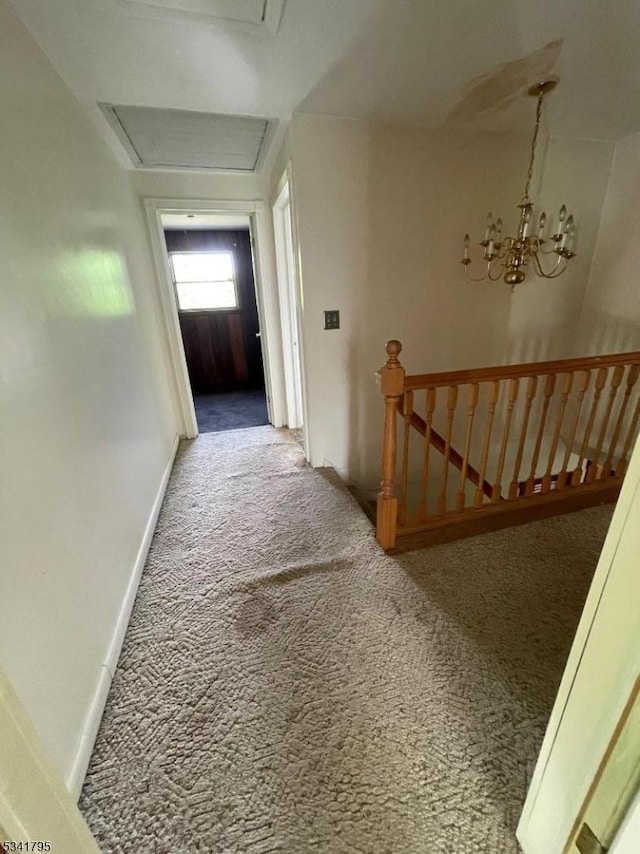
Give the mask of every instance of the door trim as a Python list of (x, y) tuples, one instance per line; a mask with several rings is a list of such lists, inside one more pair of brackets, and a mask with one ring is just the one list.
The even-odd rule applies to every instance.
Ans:
[(249, 217), (257, 304), (261, 333), (261, 342), (269, 420), (274, 427), (282, 427), (285, 422), (284, 384), (277, 286), (272, 262), (267, 253), (270, 242), (270, 228), (269, 215), (262, 200), (211, 200), (144, 197), (143, 201), (156, 272), (163, 322), (161, 339), (168, 363), (170, 388), (179, 434), (188, 438), (195, 438), (199, 433), (180, 328), (178, 310), (168, 259), (161, 218), (163, 214), (182, 213), (210, 214), (231, 212), (245, 214)]
[[(305, 361), (302, 315), (302, 303), (299, 272), (297, 262), (298, 255), (291, 173), (291, 165), (287, 164), (272, 200), (276, 262), (282, 333), (282, 342), (287, 410), (291, 407), (292, 390), (288, 387), (295, 382), (295, 367), (292, 360), (297, 359), (300, 381), (300, 407), (307, 460), (309, 457), (309, 440)], [(286, 334), (291, 317), (295, 323), (298, 346), (298, 354), (294, 353)], [(288, 205), (292, 245), (290, 254), (286, 245), (284, 211)]]

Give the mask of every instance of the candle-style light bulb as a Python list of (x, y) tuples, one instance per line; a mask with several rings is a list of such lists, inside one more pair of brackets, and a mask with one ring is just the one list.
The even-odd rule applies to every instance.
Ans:
[(530, 233), (531, 229), (531, 223), (532, 213), (531, 206), (527, 205), (524, 210), (523, 215), (523, 226), (522, 237), (528, 237)]
[(559, 212), (559, 221), (558, 219), (559, 227), (559, 232), (561, 233), (563, 229), (563, 224), (566, 216), (567, 210), (565, 205), (563, 204)]
[(489, 241), (490, 231), (493, 224), (493, 216), (491, 212), (489, 212), (487, 217), (486, 226), (485, 237), (485, 241)]
[(470, 235), (467, 232), (464, 237), (463, 244), (463, 260), (468, 260), (469, 258)]
[(539, 218), (538, 237), (542, 241), (546, 225), (546, 212), (542, 212)]
[(496, 232), (496, 228), (495, 224), (492, 224), (489, 233), (489, 240), (487, 248), (487, 257), (490, 258), (494, 255), (494, 247)]
[(500, 243), (502, 234), (503, 224), (501, 218), (498, 218), (495, 224), (495, 231), (496, 241)]
[(566, 221), (564, 234), (563, 235), (561, 245), (561, 249), (569, 249), (571, 241), (573, 236), (574, 224), (573, 216), (571, 214)]

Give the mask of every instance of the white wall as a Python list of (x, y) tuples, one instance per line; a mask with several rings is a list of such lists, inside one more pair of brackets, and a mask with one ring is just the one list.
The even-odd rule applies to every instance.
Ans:
[(282, 141), (277, 151), (273, 157), (273, 165), (270, 177), (270, 199), (275, 202), (275, 197), (279, 189), (280, 182), (289, 164), (292, 154), (292, 145), (290, 127), (288, 126), (284, 129)]
[(584, 353), (622, 352), (640, 349), (640, 298), (638, 284), (638, 272), (640, 265), (640, 134), (621, 140), (616, 146), (612, 170), (603, 210), (599, 235), (581, 315), (579, 344)]
[(139, 170), (131, 173), (134, 188), (140, 197), (211, 200), (255, 200), (268, 199), (270, 194), (270, 180), (268, 176), (249, 174), (234, 174), (195, 172), (185, 171)]
[(132, 191), (129, 176), (115, 162), (6, 0), (0, 0), (0, 110), (3, 117), (1, 138), (0, 253), (4, 263), (0, 289), (0, 363), (3, 369), (0, 390), (0, 521), (2, 629), (0, 640), (2, 663), (58, 769), (65, 775), (83, 773), (73, 767), (96, 699), (98, 711), (111, 674), (103, 667), (137, 556), (175, 439), (174, 417), (166, 391), (165, 367), (154, 336), (155, 310), (151, 269), (140, 206)]
[[(349, 480), (371, 490), (378, 478), (383, 403), (372, 376), (385, 359), (384, 342), (396, 337), (406, 345), (401, 359), (410, 373), (478, 367), (526, 358), (551, 356), (539, 343), (555, 335), (566, 355), (573, 355), (573, 330), (583, 298), (613, 148), (607, 143), (552, 141), (546, 158), (544, 203), (560, 207), (559, 197), (573, 205), (581, 225), (581, 252), (573, 271), (555, 283), (528, 282), (513, 297), (505, 283), (466, 284), (460, 262), (463, 233), (471, 229), (480, 240), (488, 208), (514, 229), (528, 160), (527, 136), (420, 129), (319, 116), (295, 115), (291, 131), (294, 188), (300, 246), (312, 459), (314, 465), (330, 464)], [(323, 332), (324, 309), (340, 309), (341, 330)]]

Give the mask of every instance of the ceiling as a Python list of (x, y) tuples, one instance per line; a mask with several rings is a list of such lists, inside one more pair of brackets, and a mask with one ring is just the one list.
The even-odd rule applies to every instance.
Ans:
[[(18, 12), (62, 78), (107, 134), (111, 133), (97, 106), (98, 102), (223, 113), (287, 120), (294, 111), (361, 117), (423, 125), (451, 125), (499, 130), (530, 129), (533, 105), (518, 93), (542, 74), (553, 73), (562, 81), (548, 102), (548, 122), (554, 134), (613, 140), (640, 131), (640, 114), (637, 81), (640, 76), (640, 5), (634, 0), (537, 0), (447, 0), (287, 0), (272, 10), (268, 28), (256, 15), (260, 0), (12, 0)], [(235, 7), (243, 21), (229, 21)]]
[(249, 229), (250, 225), (249, 215), (215, 214), (207, 214), (197, 213), (183, 214), (161, 214), (161, 221), (164, 228), (168, 229), (191, 230), (240, 230)]

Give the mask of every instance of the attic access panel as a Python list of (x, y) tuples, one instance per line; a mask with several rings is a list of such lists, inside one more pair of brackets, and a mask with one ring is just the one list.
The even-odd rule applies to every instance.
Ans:
[(254, 172), (266, 149), (273, 123), (269, 119), (146, 107), (100, 104), (101, 108), (130, 156), (134, 165), (143, 168), (210, 169), (230, 171)]

